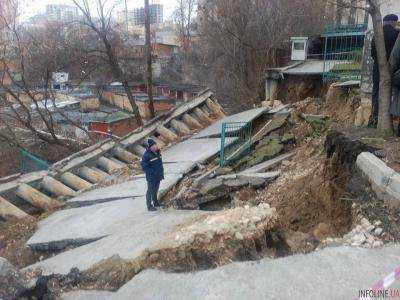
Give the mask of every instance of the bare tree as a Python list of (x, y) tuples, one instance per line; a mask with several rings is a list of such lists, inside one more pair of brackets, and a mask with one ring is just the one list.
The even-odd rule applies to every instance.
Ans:
[(235, 1), (221, 0), (215, 1), (204, 1), (199, 7), (199, 23), (201, 57), (199, 61), (204, 67), (195, 68), (204, 72), (202, 76), (204, 80), (218, 91), (220, 95), (225, 96), (230, 99), (235, 99), (236, 106), (243, 107), (248, 107), (265, 99), (264, 87), (266, 69), (278, 66), (281, 50), (288, 48), (290, 35), (322, 33), (325, 24), (329, 21), (325, 13), (326, 1), (310, 0), (303, 1), (297, 0), (239, 0)]
[(150, 26), (151, 20), (149, 5), (149, 0), (145, 0), (144, 3), (145, 12), (145, 16), (146, 48), (147, 70), (147, 90), (149, 102), (149, 109), (151, 118), (153, 118), (155, 115), (154, 103), (153, 98), (153, 83), (152, 60), (152, 55), (151, 36), (150, 32), (151, 30)]
[(380, 7), (381, 4), (379, 0), (366, 0), (369, 5), (368, 11), (371, 16), (373, 24), (374, 34), (378, 60), (378, 64), (380, 75), (379, 108), (378, 125), (378, 129), (385, 130), (392, 130), (392, 123), (390, 113), (390, 106), (392, 89), (392, 85), (390, 69), (389, 63), (386, 57), (386, 51), (383, 27), (382, 24), (382, 17)]
[[(74, 56), (69, 52), (70, 48), (64, 48), (61, 42), (60, 36), (51, 35), (51, 28), (44, 28), (41, 33), (29, 31), (16, 22), (19, 10), (18, 1), (7, 0), (7, 10), (1, 8), (0, 15), (2, 45), (0, 55), (0, 69), (1, 73), (0, 88), (3, 92), (0, 96), (0, 125), (3, 132), (2, 138), (7, 140), (12, 144), (19, 144), (13, 131), (17, 128), (24, 128), (29, 130), (33, 135), (49, 144), (66, 145), (57, 133), (58, 127), (54, 119), (54, 113), (60, 112), (56, 102), (56, 96), (51, 86), (52, 74), (67, 65), (73, 64)], [(79, 127), (84, 131), (86, 130), (70, 119), (66, 119), (72, 126)], [(55, 28), (53, 33), (58, 32)]]
[(344, 8), (352, 10), (357, 9), (365, 10), (371, 17), (372, 21), (375, 42), (377, 53), (379, 73), (380, 73), (379, 98), (379, 106), (378, 129), (383, 130), (392, 130), (393, 128), (390, 112), (390, 105), (392, 93), (392, 83), (390, 65), (386, 56), (386, 50), (381, 10), (381, 5), (385, 0), (336, 0), (336, 3), (339, 9)]
[(136, 118), (139, 125), (143, 123), (136, 103), (126, 75), (121, 66), (117, 56), (115, 47), (113, 47), (112, 39), (115, 38), (116, 33), (112, 27), (112, 16), (116, 3), (105, 0), (95, 0), (94, 2), (97, 15), (93, 15), (91, 4), (92, 2), (88, 0), (73, 0), (73, 2), (78, 8), (83, 15), (83, 24), (93, 31), (101, 42), (103, 47), (100, 49), (96, 49), (97, 52), (106, 56), (114, 77), (122, 83), (125, 92), (132, 108), (132, 111)]

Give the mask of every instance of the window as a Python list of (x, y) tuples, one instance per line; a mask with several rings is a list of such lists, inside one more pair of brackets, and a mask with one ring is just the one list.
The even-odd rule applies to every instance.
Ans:
[(294, 42), (293, 47), (293, 49), (299, 51), (299, 50), (302, 51), (305, 49), (305, 43), (303, 42)]

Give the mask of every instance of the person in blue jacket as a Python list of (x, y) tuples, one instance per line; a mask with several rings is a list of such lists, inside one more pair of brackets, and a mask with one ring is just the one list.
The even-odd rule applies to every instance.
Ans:
[(164, 171), (161, 153), (159, 148), (156, 142), (152, 139), (148, 139), (147, 144), (147, 148), (142, 158), (141, 163), (142, 168), (146, 175), (147, 185), (146, 201), (147, 207), (149, 211), (156, 211), (157, 207), (161, 207), (158, 201), (157, 196), (160, 184), (160, 183), (164, 178)]

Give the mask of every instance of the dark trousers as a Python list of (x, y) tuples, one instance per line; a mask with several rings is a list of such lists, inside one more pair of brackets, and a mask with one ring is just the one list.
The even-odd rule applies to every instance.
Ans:
[(160, 184), (160, 181), (147, 181), (147, 186), (146, 201), (147, 207), (148, 209), (152, 207), (158, 207), (159, 205), (157, 197), (158, 197), (158, 192)]
[(374, 64), (373, 69), (373, 75), (372, 77), (373, 81), (372, 100), (372, 120), (376, 125), (378, 121), (379, 109), (379, 100), (380, 80), (379, 69), (377, 64)]

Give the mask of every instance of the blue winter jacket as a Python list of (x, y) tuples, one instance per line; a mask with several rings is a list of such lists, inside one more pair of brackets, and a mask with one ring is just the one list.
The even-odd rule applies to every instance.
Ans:
[(147, 149), (142, 158), (141, 163), (142, 168), (146, 175), (146, 178), (148, 182), (158, 182), (164, 179), (164, 171), (161, 153), (159, 152), (155, 153), (149, 149)]

